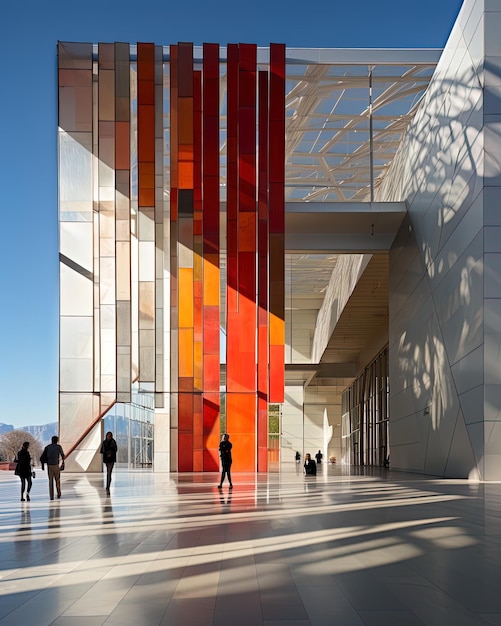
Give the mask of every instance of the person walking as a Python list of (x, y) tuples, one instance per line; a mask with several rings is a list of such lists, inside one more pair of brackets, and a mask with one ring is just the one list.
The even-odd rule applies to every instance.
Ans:
[(218, 488), (221, 489), (226, 475), (230, 484), (230, 489), (234, 488), (233, 487), (231, 476), (232, 452), (232, 444), (229, 440), (230, 437), (229, 434), (224, 434), (221, 441), (219, 445), (219, 451), (221, 460), (222, 470), (221, 479)]
[(304, 470), (305, 475), (316, 475), (317, 469), (315, 460), (311, 459), (311, 455), (308, 453), (305, 455)]
[[(17, 455), (17, 465), (14, 473), (19, 476), (21, 480), (21, 501), (30, 501), (30, 493), (32, 486), (32, 466), (30, 454), (28, 450), (29, 446), (29, 442), (27, 441), (22, 444), (22, 448)], [(26, 497), (24, 496), (26, 491)]]
[(323, 455), (321, 451), (322, 450), (318, 450), (318, 451), (315, 456), (317, 464), (321, 464), (323, 456)]
[[(60, 471), (64, 469), (64, 462), (65, 456), (62, 447), (58, 444), (59, 439), (58, 436), (53, 435), (50, 444), (45, 448), (40, 459), (43, 471), (44, 465), (47, 464), (48, 477), (49, 481), (49, 490), (50, 500), (54, 500), (54, 482), (56, 486), (57, 497), (61, 498)], [(60, 467), (59, 462), (60, 457), (62, 462)]]
[(110, 487), (112, 480), (112, 473), (114, 465), (116, 461), (117, 449), (117, 444), (113, 437), (113, 432), (108, 431), (103, 442), (102, 443), (100, 451), (102, 455), (103, 461), (107, 468), (106, 489), (106, 494), (110, 496)]

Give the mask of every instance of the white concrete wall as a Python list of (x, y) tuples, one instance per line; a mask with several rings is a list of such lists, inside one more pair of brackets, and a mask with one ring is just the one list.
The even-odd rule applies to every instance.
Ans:
[[(330, 455), (336, 456), (337, 463), (341, 460), (341, 388), (337, 386), (320, 386), (312, 385), (306, 389), (304, 401), (305, 427), (304, 449), (313, 456), (320, 449), (324, 456), (323, 462), (327, 462)], [(326, 428), (331, 430), (326, 432)]]
[(501, 369), (498, 362), (501, 349), (501, 177), (501, 0), (466, 0), (462, 8), (426, 95), (386, 178), (377, 193), (377, 200), (407, 200), (409, 213), (390, 254), (390, 446), (392, 467), (445, 476), (501, 480)]
[[(305, 390), (300, 386), (294, 386), (286, 387), (285, 400), (282, 411), (281, 465), (290, 465), (294, 463), (295, 452), (299, 450), (303, 462), (305, 453), (309, 452), (313, 457), (320, 448), (324, 456), (324, 461), (327, 462), (330, 455), (334, 455), (339, 462), (341, 455), (341, 398), (339, 386), (320, 386), (312, 385)], [(324, 414), (327, 418), (327, 429), (332, 428), (332, 435), (329, 442), (324, 423)]]
[(363, 254), (357, 254), (351, 255), (347, 254), (340, 256), (334, 268), (326, 291), (324, 300), (318, 313), (315, 328), (311, 358), (312, 363), (320, 363), (333, 332), (350, 297), (371, 259), (371, 255)]
[(285, 401), (282, 406), (281, 427), (281, 437), (280, 460), (281, 464), (290, 464), (294, 462), (294, 456), (296, 451), (300, 452), (303, 459), (303, 407), (304, 395), (302, 386), (297, 385), (295, 386), (286, 386), (285, 391)]
[(286, 341), (285, 358), (287, 363), (297, 364), (302, 363), (311, 363), (311, 357), (313, 338), (313, 331), (318, 313), (318, 309), (314, 308), (310, 309), (297, 309), (287, 310), (285, 316), (286, 326), (285, 324)]

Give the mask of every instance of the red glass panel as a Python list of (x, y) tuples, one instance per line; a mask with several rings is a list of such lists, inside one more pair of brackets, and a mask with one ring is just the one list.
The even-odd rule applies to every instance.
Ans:
[(268, 314), (268, 123), (268, 72), (260, 71), (258, 77), (259, 118), (258, 131), (258, 161), (259, 165), (258, 178), (258, 336), (257, 378), (258, 400), (257, 435), (258, 440), (257, 469), (261, 472), (266, 472), (268, 468), (268, 456), (267, 452), (268, 440), (268, 375), (269, 353)]
[(269, 178), (269, 203), (270, 211), (269, 220), (270, 242), (270, 303), (270, 338), (269, 401), (280, 403), (284, 401), (285, 315), (284, 285), (285, 275), (284, 259), (285, 249), (284, 233), (285, 229), (285, 202), (284, 195), (285, 173), (285, 45), (273, 43), (270, 47), (270, 85)]
[(220, 377), (219, 330), (220, 322), (219, 299), (220, 295), (219, 222), (220, 205), (219, 200), (219, 44), (203, 44), (202, 119), (202, 169), (203, 173), (202, 186), (203, 210), (203, 253), (204, 265), (203, 310), (204, 314), (203, 383), (204, 396), (203, 409), (205, 447), (209, 448), (203, 459), (204, 469), (208, 471), (218, 470), (217, 448), (219, 441), (219, 397)]
[(189, 451), (193, 450), (193, 436), (189, 433), (182, 433), (180, 432), (178, 436), (178, 441), (179, 443), (178, 448), (179, 452), (178, 461), (178, 472), (193, 472), (193, 461), (192, 454), (183, 454), (183, 451)]
[[(219, 392), (211, 393), (205, 391), (203, 399), (204, 440), (204, 451), (203, 462), (205, 471), (219, 471), (219, 460), (218, 447), (220, 439), (219, 432), (220, 402), (220, 396)], [(218, 375), (219, 377), (219, 358), (217, 358)]]

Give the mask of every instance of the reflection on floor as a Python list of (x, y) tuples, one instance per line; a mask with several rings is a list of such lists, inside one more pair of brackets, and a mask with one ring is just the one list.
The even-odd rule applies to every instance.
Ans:
[(49, 501), (46, 476), (38, 472), (29, 502), (20, 502), (20, 480), (10, 472), (0, 472), (0, 625), (89, 625), (272, 626), (334, 626), (501, 625), (501, 485), (439, 480), (389, 470), (358, 472), (353, 469), (324, 465), (317, 476), (305, 478), (293, 464), (274, 475), (234, 474), (235, 490), (217, 489), (218, 475), (189, 474), (173, 475), (116, 471), (110, 497), (106, 497), (102, 475), (64, 474), (62, 500)]

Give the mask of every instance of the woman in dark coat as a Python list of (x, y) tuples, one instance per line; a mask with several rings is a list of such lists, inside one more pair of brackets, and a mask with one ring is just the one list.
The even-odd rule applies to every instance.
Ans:
[(117, 449), (117, 442), (113, 439), (113, 435), (110, 431), (106, 433), (105, 441), (103, 441), (100, 452), (103, 456), (103, 462), (106, 466), (107, 470), (106, 493), (110, 496), (110, 487), (112, 478), (112, 472), (114, 465), (116, 461)]
[[(21, 479), (21, 501), (30, 501), (30, 493), (32, 485), (32, 467), (30, 454), (28, 450), (29, 446), (29, 442), (24, 442), (22, 448), (18, 453), (17, 458), (18, 460), (15, 472)], [(24, 497), (26, 490), (26, 498)]]

